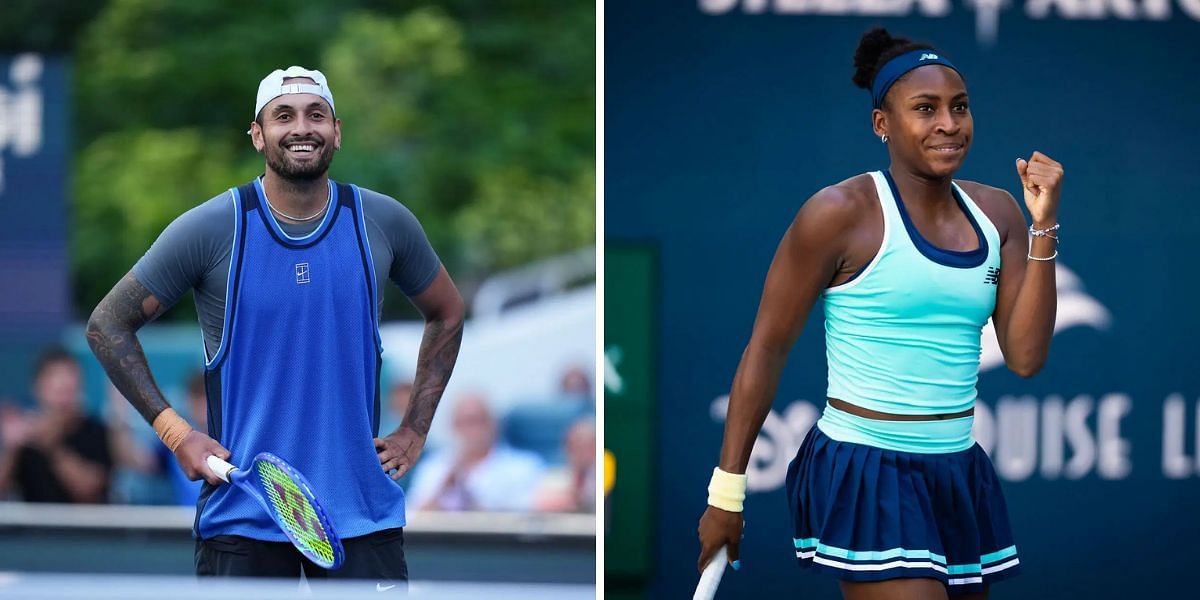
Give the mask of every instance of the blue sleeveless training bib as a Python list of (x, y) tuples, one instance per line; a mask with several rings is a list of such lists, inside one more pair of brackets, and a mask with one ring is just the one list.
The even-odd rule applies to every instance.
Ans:
[[(372, 440), (377, 435), (380, 409), (379, 380), (381, 353), (375, 309), (376, 289), (358, 187), (330, 182), (330, 208), (314, 232), (296, 239), (284, 233), (265, 203), (265, 195), (259, 179), (232, 190), (236, 219), (222, 344), (206, 367), (210, 435), (231, 451), (234, 465), (246, 465), (258, 452), (271, 451), (306, 475), (341, 538), (355, 537), (405, 524), (404, 493), (382, 470)], [(202, 538), (225, 534), (269, 541), (288, 541), (271, 519), (249, 495), (228, 485), (216, 487), (205, 484), (199, 500), (194, 534)]]

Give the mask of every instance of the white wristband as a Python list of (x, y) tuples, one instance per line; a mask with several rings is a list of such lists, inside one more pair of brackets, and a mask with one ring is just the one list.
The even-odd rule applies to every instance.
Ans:
[(742, 512), (747, 480), (746, 475), (729, 473), (724, 471), (717, 467), (714, 471), (708, 487), (708, 504), (717, 508), (731, 512)]

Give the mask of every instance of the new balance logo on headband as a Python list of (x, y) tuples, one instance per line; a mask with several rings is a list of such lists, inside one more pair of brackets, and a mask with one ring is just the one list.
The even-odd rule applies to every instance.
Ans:
[(938, 55), (931, 53), (923, 53), (919, 59), (920, 61), (929, 60), (935, 60), (939, 58)]

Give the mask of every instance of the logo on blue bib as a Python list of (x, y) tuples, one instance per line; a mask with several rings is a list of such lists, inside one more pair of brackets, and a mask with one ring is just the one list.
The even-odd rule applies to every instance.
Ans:
[(295, 267), (296, 280), (297, 284), (306, 284), (310, 283), (310, 278), (309, 263), (297, 263)]

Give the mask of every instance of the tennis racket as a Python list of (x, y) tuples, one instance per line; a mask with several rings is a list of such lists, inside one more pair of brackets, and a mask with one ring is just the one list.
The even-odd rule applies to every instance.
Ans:
[(728, 558), (726, 546), (722, 545), (704, 568), (693, 596), (693, 600), (713, 600), (726, 566)]
[(252, 496), (267, 512), (301, 553), (317, 565), (327, 569), (339, 569), (344, 559), (344, 551), (340, 539), (332, 527), (326, 512), (317, 500), (304, 476), (280, 458), (268, 452), (263, 452), (256, 455), (250, 467), (243, 471), (216, 456), (210, 456), (206, 459), (209, 467), (223, 480), (236, 486)]

